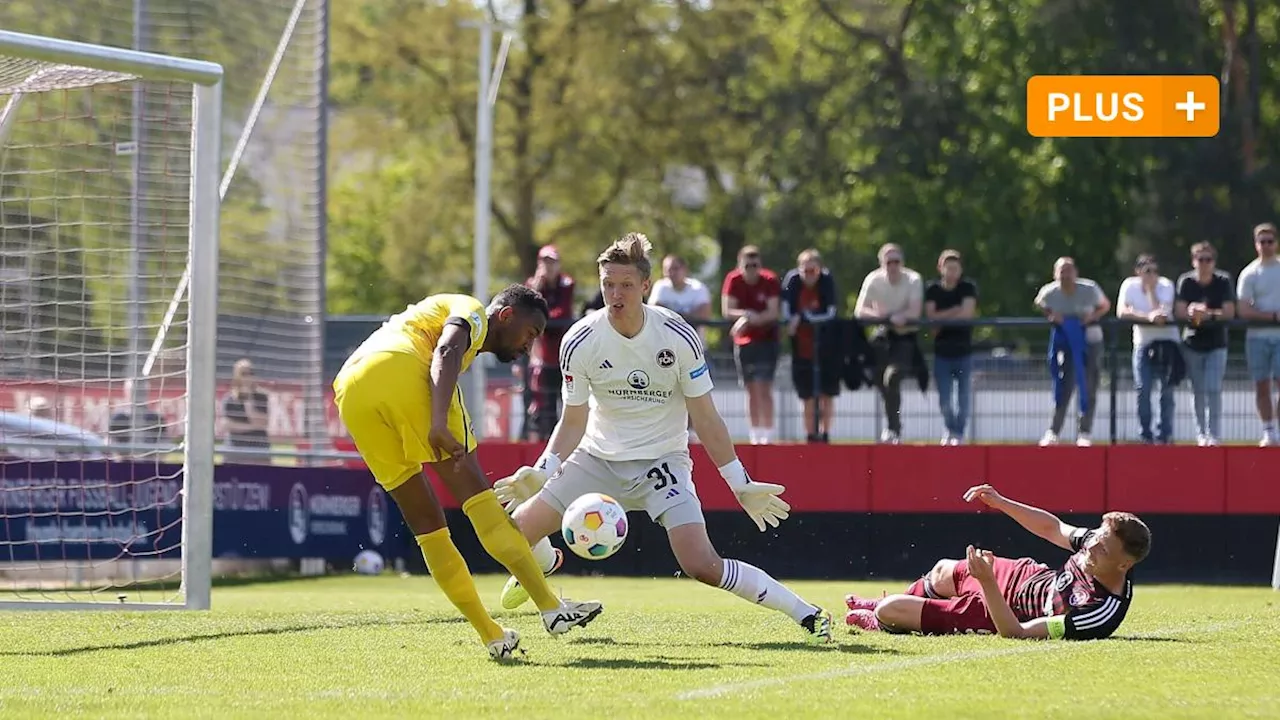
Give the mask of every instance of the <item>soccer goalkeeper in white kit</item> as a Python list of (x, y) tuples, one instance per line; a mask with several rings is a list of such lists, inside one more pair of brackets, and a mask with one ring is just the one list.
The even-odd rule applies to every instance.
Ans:
[[(699, 335), (675, 312), (648, 305), (651, 246), (643, 234), (631, 233), (616, 241), (598, 257), (605, 307), (579, 320), (564, 336), (560, 349), (564, 411), (536, 467), (523, 467), (494, 486), (503, 504), (519, 503), (512, 515), (547, 575), (559, 568), (562, 557), (546, 538), (559, 530), (565, 508), (584, 493), (598, 492), (613, 496), (629, 511), (643, 510), (667, 531), (672, 550), (685, 575), (792, 617), (811, 642), (832, 643), (830, 613), (805, 601), (760, 569), (741, 561), (721, 558), (709, 540), (701, 505), (692, 482), (692, 462), (688, 449), (688, 420), (728, 485), (762, 532), (788, 517), (789, 505), (779, 497), (783, 486), (751, 481), (737, 456), (726, 426), (712, 401), (710, 372)], [(513, 576), (503, 589), (502, 606), (513, 610), (529, 597)]]

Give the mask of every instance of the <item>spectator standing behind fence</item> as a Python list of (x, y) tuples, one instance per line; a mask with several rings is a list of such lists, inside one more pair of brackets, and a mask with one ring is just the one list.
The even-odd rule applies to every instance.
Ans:
[[(243, 357), (234, 364), (230, 391), (223, 401), (224, 426), (229, 444), (234, 448), (266, 450), (270, 447), (268, 432), (268, 395), (257, 385), (251, 360)], [(270, 463), (270, 457), (266, 455), (236, 453), (228, 459), (235, 463)]]
[(701, 333), (705, 330), (704, 323), (711, 318), (711, 298), (708, 287), (699, 280), (688, 276), (688, 265), (681, 257), (669, 255), (663, 259), (662, 268), (664, 277), (654, 282), (648, 301), (649, 305), (663, 307), (678, 313)]
[(919, 350), (917, 338), (918, 325), (923, 305), (923, 282), (919, 273), (905, 267), (901, 246), (890, 243), (882, 246), (877, 254), (881, 266), (867, 275), (861, 287), (855, 307), (855, 316), (861, 320), (879, 323), (872, 331), (872, 343), (876, 357), (875, 382), (881, 393), (885, 408), (887, 425), (881, 436), (881, 442), (896, 444), (900, 441), (902, 431), (901, 414), (901, 383), (913, 370)]
[(828, 443), (834, 408), (833, 399), (839, 395), (842, 370), (841, 328), (834, 320), (837, 314), (837, 296), (835, 282), (829, 270), (823, 266), (820, 254), (813, 248), (799, 253), (797, 268), (789, 271), (783, 282), (782, 298), (783, 316), (787, 318), (787, 331), (791, 339), (792, 352), (791, 375), (796, 394), (802, 400), (808, 442)]
[(546, 331), (534, 341), (525, 381), (529, 396), (527, 405), (526, 440), (533, 442), (546, 442), (557, 422), (562, 381), (559, 359), (560, 343), (572, 320), (575, 282), (571, 276), (562, 272), (558, 252), (554, 246), (548, 244), (539, 250), (535, 275), (526, 281), (526, 285), (540, 294), (546, 302), (549, 309), (549, 322)]
[(1277, 232), (1274, 224), (1264, 223), (1255, 227), (1253, 235), (1258, 257), (1242, 270), (1238, 279), (1238, 314), (1242, 319), (1269, 324), (1264, 327), (1249, 327), (1246, 332), (1246, 358), (1249, 371), (1255, 385), (1257, 411), (1263, 426), (1262, 446), (1280, 446), (1280, 437), (1276, 424), (1276, 407), (1272, 397), (1273, 381), (1280, 383), (1280, 262), (1277, 258)]
[(733, 323), (731, 333), (733, 338), (735, 362), (741, 382), (747, 392), (751, 444), (767, 444), (772, 441), (774, 426), (773, 384), (780, 348), (778, 333), (781, 287), (777, 275), (763, 267), (759, 248), (747, 245), (738, 252), (738, 267), (727, 274), (722, 285), (722, 316)]
[[(1132, 333), (1133, 342), (1132, 365), (1141, 440), (1147, 444), (1168, 444), (1172, 442), (1175, 405), (1174, 388), (1185, 372), (1178, 341), (1178, 328), (1171, 323), (1174, 319), (1176, 292), (1173, 282), (1159, 274), (1155, 256), (1143, 253), (1135, 261), (1135, 275), (1125, 278), (1119, 289), (1116, 312), (1119, 318), (1133, 322)], [(1154, 384), (1159, 384), (1160, 421), (1158, 439), (1153, 433), (1152, 392)]]
[(1103, 333), (1097, 322), (1111, 310), (1111, 302), (1095, 281), (1078, 277), (1074, 259), (1062, 256), (1054, 264), (1055, 280), (1043, 286), (1036, 295), (1035, 304), (1052, 324), (1049, 358), (1055, 405), (1050, 428), (1039, 443), (1043, 446), (1057, 444), (1073, 394), (1078, 394), (1077, 446), (1090, 447), (1100, 373)]
[[(972, 346), (972, 328), (967, 326), (944, 326), (934, 330), (934, 373), (937, 384), (940, 408), (946, 430), (942, 445), (958, 445), (963, 443), (971, 402)], [(953, 250), (944, 250), (939, 257), (938, 264), (939, 278), (929, 283), (924, 293), (924, 312), (928, 320), (969, 320), (975, 317), (978, 293), (976, 284), (962, 276), (963, 270), (960, 252)]]
[(1194, 269), (1179, 276), (1176, 289), (1175, 316), (1187, 324), (1183, 331), (1182, 352), (1193, 390), (1193, 406), (1197, 431), (1197, 446), (1218, 446), (1221, 435), (1222, 392), (1228, 352), (1228, 327), (1222, 322), (1234, 319), (1236, 303), (1235, 286), (1229, 274), (1216, 268), (1216, 250), (1210, 243), (1200, 242), (1190, 249)]

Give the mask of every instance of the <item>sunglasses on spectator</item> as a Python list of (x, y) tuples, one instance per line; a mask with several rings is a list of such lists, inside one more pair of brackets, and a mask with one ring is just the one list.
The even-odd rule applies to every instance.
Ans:
[(1215, 257), (1207, 255), (1200, 255), (1195, 258), (1195, 261), (1199, 262), (1210, 263), (1215, 261)]
[(900, 258), (888, 258), (884, 261), (886, 265), (896, 265), (902, 262)]
[(1155, 274), (1157, 271), (1157, 267), (1149, 265), (1141, 268), (1141, 272), (1144, 274)]
[(758, 262), (748, 262), (743, 265), (743, 269), (759, 269), (762, 265)]
[(1276, 243), (1276, 239), (1273, 237), (1265, 237), (1257, 239), (1257, 243), (1265, 245), (1271, 245)]

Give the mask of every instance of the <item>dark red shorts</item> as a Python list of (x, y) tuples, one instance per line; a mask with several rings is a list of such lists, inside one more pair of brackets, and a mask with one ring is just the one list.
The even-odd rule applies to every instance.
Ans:
[[(959, 561), (953, 571), (953, 579), (956, 589), (956, 596), (948, 599), (938, 600), (926, 600), (921, 614), (921, 632), (928, 634), (978, 633), (996, 633), (996, 629), (982, 597), (980, 583), (970, 575), (967, 561)], [(992, 565), (997, 583), (1004, 598), (1012, 605), (1016, 591), (1029, 578), (1049, 568), (1030, 558), (1009, 559), (996, 557)]]

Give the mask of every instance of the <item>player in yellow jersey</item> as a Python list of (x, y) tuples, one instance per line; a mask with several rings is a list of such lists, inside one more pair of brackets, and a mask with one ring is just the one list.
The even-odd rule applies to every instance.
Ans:
[(491, 352), (505, 363), (517, 359), (544, 332), (549, 310), (541, 296), (524, 286), (512, 285), (497, 295), (487, 308), (471, 296), (456, 294), (432, 295), (391, 317), (350, 356), (334, 380), (335, 401), (342, 420), (378, 483), (392, 496), (422, 550), (429, 572), (448, 598), (472, 624), (494, 659), (507, 659), (519, 648), (519, 633), (499, 627), (482, 604), (466, 564), (451, 539), (441, 505), (423, 473), (423, 464), (429, 465), (459, 503), (487, 552), (521, 580), (539, 607), (546, 631), (557, 635), (592, 621), (603, 609), (599, 602), (560, 601), (552, 592), (528, 544), (499, 503), (475, 457), (476, 441), (457, 380), (480, 352)]

